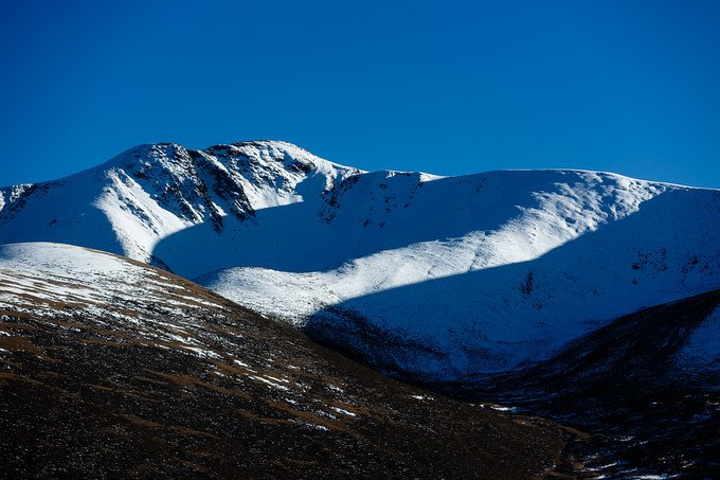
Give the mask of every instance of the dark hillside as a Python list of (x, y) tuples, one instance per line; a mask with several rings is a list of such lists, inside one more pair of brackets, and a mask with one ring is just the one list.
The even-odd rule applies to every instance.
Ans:
[[(505, 414), (471, 405), (399, 383), (307, 340), (293, 328), (257, 315), (191, 283), (156, 269), (127, 261), (127, 270), (90, 282), (75, 271), (63, 276), (5, 268), (0, 271), (0, 460), (3, 478), (409, 478), (535, 478), (563, 463), (565, 431), (550, 422)], [(82, 297), (104, 299), (91, 306)], [(91, 260), (104, 254), (87, 252)]]

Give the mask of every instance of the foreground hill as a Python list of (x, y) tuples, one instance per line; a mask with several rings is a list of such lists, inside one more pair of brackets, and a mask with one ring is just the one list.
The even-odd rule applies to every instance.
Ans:
[(198, 151), (171, 144), (139, 146), (94, 169), (58, 181), (0, 189), (0, 242), (54, 241), (101, 249), (159, 266), (199, 282), (242, 305), (301, 326), (315, 338), (384, 369), (441, 380), (457, 379), (476, 372), (506, 372), (551, 356), (569, 342), (628, 313), (720, 288), (720, 192), (632, 179), (613, 174), (582, 171), (509, 171), (443, 178), (421, 173), (383, 172), (367, 173), (323, 160), (291, 144), (280, 142), (244, 142)]
[(0, 248), (0, 478), (199, 478), (339, 478), (537, 478), (563, 461), (564, 431), (539, 419), (511, 416), (403, 385), (312, 343), (294, 329), (262, 317), (172, 274), (109, 254), (56, 244), (15, 244)]

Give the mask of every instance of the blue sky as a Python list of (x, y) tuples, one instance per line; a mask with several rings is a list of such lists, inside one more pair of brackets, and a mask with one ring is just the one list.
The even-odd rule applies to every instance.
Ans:
[(615, 171), (629, 176), (720, 188), (720, 1), (649, 1), (630, 0), (381, 2), (305, 1), (106, 2), (7, 0), (0, 7), (0, 152), (0, 185), (57, 178), (95, 165), (136, 144), (171, 140), (193, 148), (250, 139), (281, 139), (294, 142), (327, 159), (367, 169), (420, 170), (449, 175), (510, 168), (577, 168)]

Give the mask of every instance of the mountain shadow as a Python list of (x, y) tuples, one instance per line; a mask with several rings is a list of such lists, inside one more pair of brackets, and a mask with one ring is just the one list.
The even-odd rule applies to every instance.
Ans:
[[(423, 181), (421, 174), (413, 173), (378, 172), (351, 176), (332, 190), (322, 193), (321, 177), (309, 177), (295, 188), (305, 201), (256, 210), (250, 218), (243, 220), (230, 216), (223, 217), (222, 233), (211, 221), (181, 230), (159, 241), (151, 254), (179, 274), (191, 278), (223, 268), (234, 267), (260, 267), (289, 272), (312, 272), (335, 268), (353, 259), (422, 242), (459, 238), (476, 231), (494, 231), (522, 213), (522, 208), (540, 208), (540, 202), (531, 189), (549, 185), (561, 173), (552, 171), (541, 172), (496, 172)], [(516, 189), (507, 189), (514, 182)]]
[[(523, 362), (546, 358), (569, 341), (621, 315), (720, 287), (720, 192), (707, 192), (708, 199), (685, 196), (680, 192), (669, 192), (644, 203), (638, 212), (571, 241), (532, 261), (485, 269), (386, 290), (347, 300), (319, 311), (308, 320), (306, 330), (312, 337), (385, 370), (447, 379), (471, 373), (509, 370)], [(376, 343), (381, 337), (401, 339), (423, 347), (381, 346)]]
[(720, 289), (629, 314), (574, 341), (552, 358), (516, 372), (491, 376), (470, 377), (458, 382), (426, 385), (468, 401), (494, 401), (516, 405), (540, 415), (575, 424), (595, 433), (593, 448), (600, 454), (593, 465), (607, 465), (603, 473), (613, 478), (655, 473), (678, 476), (672, 478), (715, 478), (720, 476), (720, 443), (716, 437), (720, 427), (720, 368), (707, 368), (703, 365), (695, 366), (682, 361), (690, 339), (695, 336), (698, 328), (720, 311)]

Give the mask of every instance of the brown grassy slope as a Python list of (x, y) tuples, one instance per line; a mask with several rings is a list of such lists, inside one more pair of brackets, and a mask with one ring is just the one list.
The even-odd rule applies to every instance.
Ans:
[[(341, 478), (484, 478), (513, 479), (540, 477), (563, 461), (563, 431), (548, 422), (512, 416), (463, 403), (399, 383), (313, 343), (289, 327), (261, 317), (188, 282), (161, 271), (133, 264), (142, 273), (125, 286), (111, 281), (117, 293), (114, 301), (88, 309), (76, 298), (44, 300), (41, 294), (56, 284), (73, 285), (70, 278), (37, 282), (37, 298), (30, 292), (11, 296), (9, 281), (0, 281), (0, 297), (5, 305), (0, 313), (0, 461), (3, 478)], [(143, 300), (143, 283), (149, 279), (155, 284), (154, 301)], [(162, 285), (170, 302), (182, 299), (182, 306), (157, 299)], [(25, 272), (6, 272), (5, 278), (21, 279)]]

